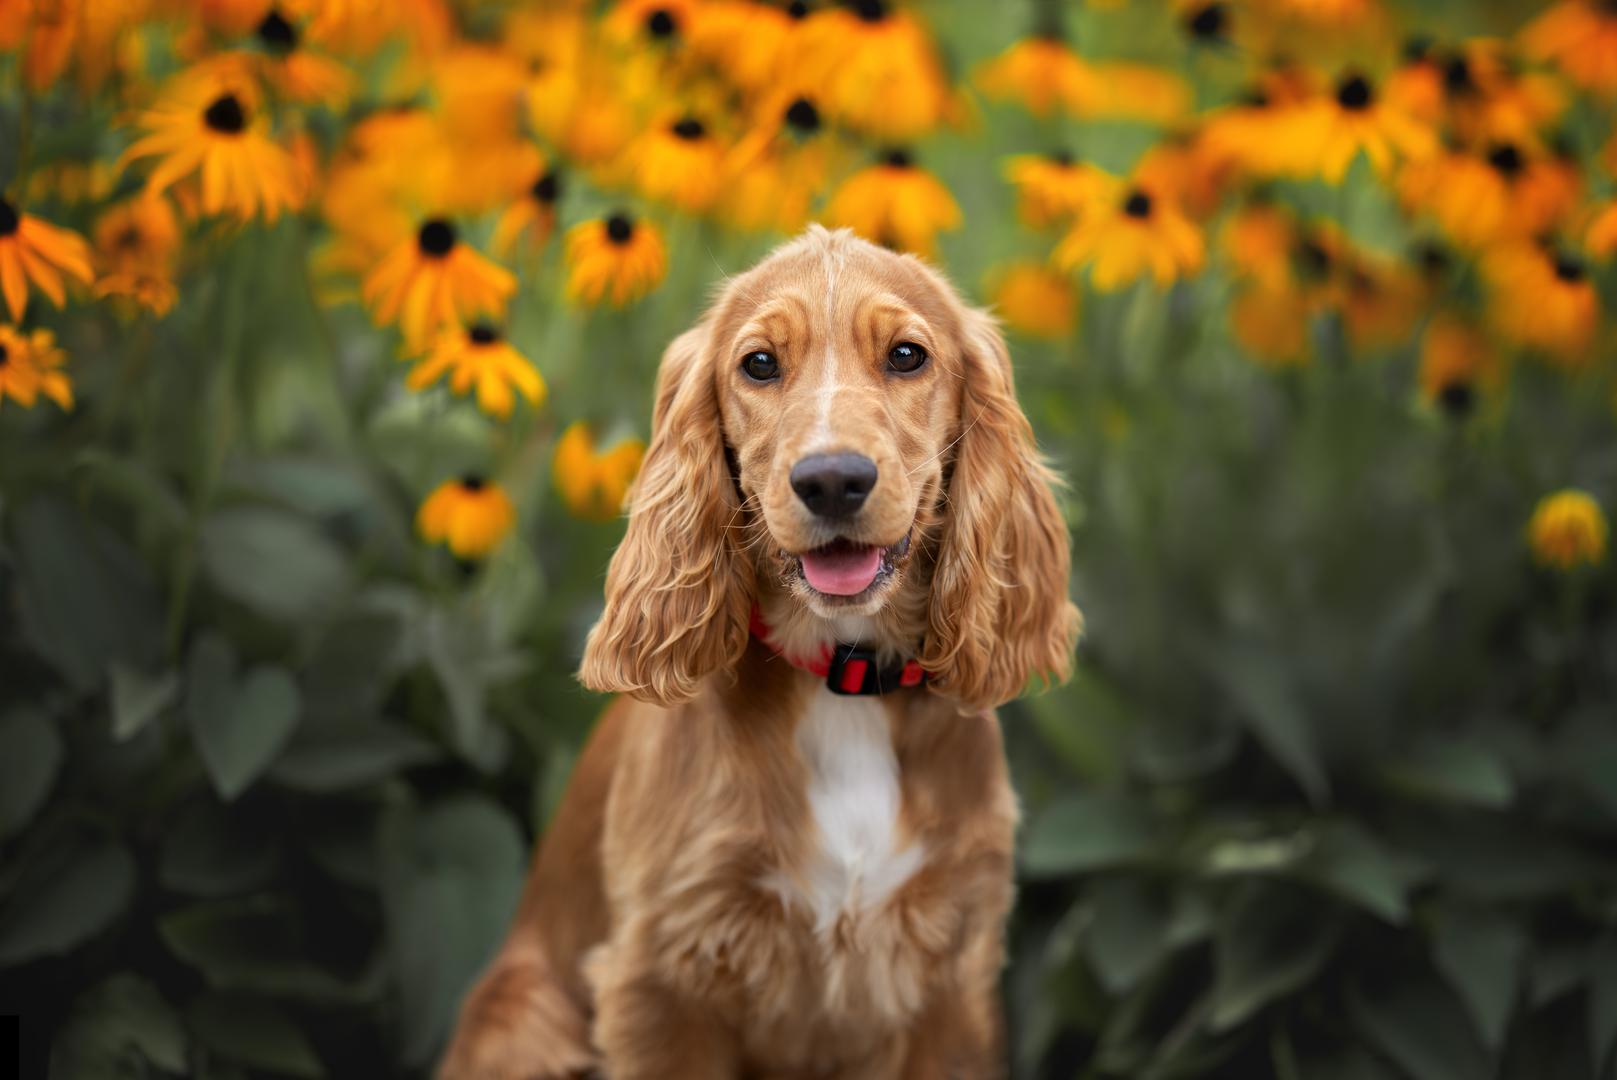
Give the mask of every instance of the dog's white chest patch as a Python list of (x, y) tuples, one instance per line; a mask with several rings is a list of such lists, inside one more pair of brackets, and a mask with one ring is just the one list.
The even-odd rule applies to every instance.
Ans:
[(798, 880), (785, 887), (812, 910), (818, 930), (830, 929), (844, 913), (854, 914), (874, 908), (901, 887), (924, 862), (924, 853), (919, 842), (898, 847), (898, 820), (901, 804), (898, 763), (893, 751), (886, 712), (874, 699), (836, 695), (821, 687), (798, 726), (796, 740), (808, 773), (807, 796), (817, 831), (818, 846)]

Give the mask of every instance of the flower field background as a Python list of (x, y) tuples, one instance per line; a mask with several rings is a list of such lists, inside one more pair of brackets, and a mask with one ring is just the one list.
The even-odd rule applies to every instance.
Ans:
[(1016, 1076), (1596, 1080), (1617, 1076), (1617, 598), (1605, 518), (1617, 501), (1617, 5), (1353, 0), (831, 3), (639, 0), (607, 5), (441, 0), (0, 0), (0, 1004), (60, 1076), (422, 1075), (443, 1043), (459, 995), (505, 929), (527, 858), (601, 701), (571, 679), (642, 447), (660, 349), (695, 319), (714, 284), (813, 220), (929, 257), (1007, 324), (1023, 406), (1063, 474), (1086, 637), (1074, 681), (1002, 710), (1026, 821), (1005, 996)]

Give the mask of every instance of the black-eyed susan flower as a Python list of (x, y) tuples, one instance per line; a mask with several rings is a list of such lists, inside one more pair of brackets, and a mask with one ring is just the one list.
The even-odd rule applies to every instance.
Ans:
[(23, 1), (0, 6), (0, 52), (21, 51), (20, 73), (23, 84), (35, 92), (51, 87), (67, 68), (78, 42), (82, 12), (79, 4), (64, 2), (41, 3)]
[(1221, 247), (1230, 265), (1239, 276), (1253, 279), (1258, 285), (1276, 291), (1292, 281), (1292, 256), (1300, 241), (1297, 222), (1289, 211), (1270, 201), (1255, 200), (1233, 212), (1226, 220), (1220, 232)]
[(74, 402), (71, 380), (62, 369), (66, 356), (56, 345), (52, 333), (45, 329), (36, 329), (29, 335), (11, 326), (0, 325), (0, 404), (8, 396), (24, 407), (32, 407), (40, 395), (48, 398), (65, 410), (71, 410)]
[(1213, 215), (1219, 207), (1234, 170), (1230, 162), (1214, 150), (1200, 131), (1181, 131), (1172, 133), (1145, 152), (1135, 166), (1134, 175), (1137, 182), (1173, 200), (1192, 217), (1202, 221)]
[(745, 90), (760, 91), (775, 83), (783, 69), (788, 67), (796, 50), (795, 32), (807, 14), (806, 5), (795, 5), (796, 9), (744, 0), (706, 0), (692, 9), (685, 28), (686, 41), (693, 55), (720, 72), (728, 81)]
[(1075, 160), (1071, 154), (1063, 151), (1053, 153), (1016, 155), (1006, 160), (1004, 174), (1016, 190), (1019, 217), (1032, 228), (1044, 228), (1056, 225), (1069, 225), (1086, 211), (1114, 193), (1118, 182), (1115, 177), (1093, 165)]
[(542, 247), (549, 238), (555, 227), (557, 203), (562, 193), (562, 179), (557, 169), (550, 165), (542, 165), (534, 177), (502, 213), (495, 226), (491, 241), (492, 250), (501, 258), (508, 258), (520, 245), (532, 250)]
[(640, 44), (665, 47), (681, 45), (690, 27), (693, 9), (698, 5), (692, 0), (619, 0), (604, 20), (604, 29), (614, 39), (625, 44)]
[(124, 152), (124, 164), (144, 158), (157, 158), (145, 185), (148, 192), (156, 195), (193, 176), (200, 185), (200, 208), (209, 215), (229, 213), (245, 221), (259, 215), (273, 222), (284, 210), (296, 210), (302, 203), (305, 192), (304, 179), (289, 153), (272, 140), (255, 91), (246, 80), (211, 78), (183, 80), (176, 95), (142, 114), (137, 124), (147, 133)]
[(1438, 141), (1432, 129), (1385, 99), (1378, 99), (1374, 85), (1361, 73), (1345, 73), (1330, 94), (1321, 95), (1292, 109), (1279, 135), (1292, 140), (1294, 169), (1300, 175), (1317, 175), (1329, 183), (1340, 183), (1354, 159), (1363, 153), (1379, 176), (1388, 176), (1398, 161), (1427, 157), (1438, 149)]
[(692, 213), (699, 213), (709, 208), (719, 192), (725, 150), (702, 121), (692, 116), (685, 116), (671, 122), (655, 126), (640, 136), (630, 147), (631, 167), (636, 186), (647, 197)]
[(1187, 86), (1175, 75), (1146, 65), (1126, 62), (1089, 63), (1057, 37), (1041, 36), (1021, 40), (977, 69), (976, 82), (991, 99), (1017, 101), (1036, 115), (1047, 115), (1057, 109), (1074, 116), (1090, 118), (1117, 117), (1164, 124), (1185, 115), (1191, 101)]
[(909, 251), (929, 257), (934, 254), (937, 233), (958, 228), (962, 220), (960, 208), (946, 187), (932, 174), (916, 166), (907, 151), (896, 150), (888, 153), (881, 162), (852, 174), (836, 189), (825, 208), (824, 221), (833, 227), (849, 227), (867, 239), (897, 250)]
[(265, 79), (287, 100), (305, 104), (319, 104), (335, 110), (341, 108), (352, 94), (356, 78), (346, 66), (303, 46), (302, 32), (296, 22), (278, 7), (272, 5), (254, 29), (254, 40), (262, 52), (262, 72)]
[(399, 322), (407, 347), (420, 348), (438, 328), (457, 325), (480, 314), (501, 316), (518, 283), (512, 273), (483, 257), (460, 239), (456, 226), (446, 219), (432, 218), (420, 225), (414, 236), (399, 243), (364, 280), (361, 293), (379, 325)]
[(1345, 268), (1334, 294), (1351, 347), (1359, 354), (1401, 345), (1408, 341), (1420, 312), (1423, 298), (1410, 270), (1402, 264), (1390, 260), (1368, 257), (1361, 254)]
[(1556, 160), (1509, 142), (1493, 144), (1480, 154), (1454, 149), (1408, 165), (1398, 177), (1398, 193), (1407, 210), (1431, 216), (1457, 246), (1474, 249), (1504, 240), (1529, 238), (1552, 231), (1570, 214), (1580, 195), (1581, 177)]
[(597, 448), (593, 431), (588, 424), (581, 421), (569, 425), (558, 438), (553, 455), (552, 470), (553, 483), (571, 513), (585, 520), (604, 521), (612, 519), (620, 513), (628, 490), (638, 471), (645, 451), (644, 443), (636, 438), (625, 438), (604, 449)]
[(995, 312), (1013, 329), (1031, 337), (1059, 340), (1069, 337), (1076, 325), (1079, 305), (1078, 293), (1070, 279), (1041, 262), (1019, 259), (990, 275), (990, 295)]
[(1546, 73), (1523, 70), (1517, 59), (1495, 40), (1471, 40), (1451, 51), (1444, 64), (1447, 125), (1464, 145), (1478, 146), (1493, 142), (1509, 141), (1522, 145), (1535, 145), (1540, 132), (1552, 124), (1565, 108), (1566, 99), (1557, 81)]
[(1434, 127), (1442, 123), (1445, 107), (1444, 66), (1433, 42), (1427, 37), (1414, 37), (1404, 44), (1401, 63), (1385, 80), (1382, 91), (1388, 102), (1424, 123)]
[(1587, 492), (1576, 489), (1565, 489), (1543, 497), (1535, 508), (1527, 526), (1527, 538), (1535, 560), (1542, 565), (1564, 572), (1601, 563), (1606, 556), (1609, 527), (1600, 504)]
[(1173, 202), (1142, 186), (1131, 185), (1116, 198), (1086, 215), (1070, 230), (1057, 247), (1052, 258), (1057, 267), (1066, 270), (1088, 269), (1093, 286), (1100, 291), (1114, 291), (1148, 275), (1160, 288), (1200, 270), (1204, 257), (1204, 242), (1199, 228)]
[(1546, 358), (1564, 367), (1581, 367), (1590, 360), (1589, 348), (1599, 321), (1599, 299), (1582, 258), (1575, 253), (1534, 243), (1504, 245), (1486, 254), (1480, 266), (1488, 289), (1488, 309), (1496, 328), (1512, 342), (1541, 352)]
[(26, 310), (31, 283), (59, 308), (65, 303), (64, 274), (88, 285), (94, 277), (88, 244), (79, 234), (19, 211), (13, 203), (0, 195), (0, 288), (12, 317), (20, 320)]
[(714, 208), (723, 221), (743, 230), (774, 229), (783, 232), (796, 232), (807, 222), (813, 202), (823, 188), (838, 151), (823, 135), (825, 125), (814, 99), (806, 94), (774, 95), (761, 109), (761, 121), (731, 148), (724, 165), (723, 196)]
[(858, 0), (846, 6), (829, 6), (812, 11), (795, 31), (792, 38), (794, 75), (799, 86), (814, 88), (825, 115), (843, 125), (882, 140), (907, 140), (929, 132), (947, 120), (952, 104), (948, 81), (931, 39), (914, 16), (882, 0)]
[(469, 475), (440, 484), (423, 502), (417, 514), (417, 531), (428, 543), (444, 543), (456, 557), (468, 560), (481, 559), (496, 549), (514, 527), (516, 519), (514, 506), (505, 491), (497, 484), (477, 475)]
[(475, 389), (478, 405), (485, 412), (502, 420), (510, 416), (517, 393), (536, 408), (543, 401), (546, 389), (543, 379), (533, 364), (508, 342), (499, 328), (488, 322), (478, 322), (469, 327), (444, 331), (437, 337), (427, 355), (417, 362), (407, 378), (407, 386), (413, 390), (424, 390), (447, 376), (450, 389), (460, 396)]
[(1463, 418), (1473, 410), (1480, 396), (1497, 388), (1501, 380), (1502, 368), (1497, 351), (1489, 337), (1480, 327), (1450, 312), (1441, 312), (1432, 318), (1422, 338), (1419, 373), (1420, 396), (1427, 404), (1440, 408), (1455, 418)]
[(100, 275), (94, 284), (95, 296), (128, 299), (160, 316), (171, 309), (178, 295), (172, 280), (174, 262), (179, 248), (180, 231), (173, 209), (163, 196), (138, 194), (107, 209), (97, 220), (93, 234), (96, 265)]
[(1520, 41), (1523, 51), (1530, 57), (1554, 64), (1577, 86), (1601, 95), (1617, 95), (1617, 6), (1592, 0), (1562, 0), (1547, 9), (1522, 31)]
[(638, 221), (622, 212), (605, 218), (584, 222), (570, 229), (566, 241), (566, 258), (568, 266), (567, 296), (572, 301), (592, 306), (605, 302), (619, 308), (639, 299), (658, 285), (666, 272), (666, 251), (660, 231), (650, 222)]

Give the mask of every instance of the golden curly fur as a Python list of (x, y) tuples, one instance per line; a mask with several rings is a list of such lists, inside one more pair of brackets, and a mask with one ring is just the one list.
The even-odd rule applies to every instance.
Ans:
[[(1067, 597), (1067, 534), (1028, 424), (1015, 402), (1009, 355), (990, 317), (972, 309), (925, 263), (816, 226), (725, 286), (703, 319), (669, 346), (659, 374), (650, 447), (632, 498), (628, 530), (608, 569), (605, 611), (587, 641), (579, 678), (592, 689), (623, 694), (601, 717), (541, 848), (509, 938), (467, 998), (440, 1076), (554, 1078), (600, 1069), (615, 1080), (646, 1078), (980, 1078), (1003, 1073), (997, 989), (1004, 919), (1011, 905), (1014, 804), (992, 707), (1020, 693), (1031, 678), (1065, 678), (1080, 619)], [(864, 641), (894, 655), (918, 655), (931, 684), (874, 698), (842, 699), (776, 653), (809, 656), (836, 639)], [(855, 517), (831, 522), (812, 514), (791, 489), (792, 464), (826, 450), (859, 452), (876, 463), (879, 479)], [(885, 549), (882, 574), (857, 597), (824, 596), (806, 583), (798, 557), (839, 538)], [(781, 378), (762, 384), (741, 373), (740, 358), (762, 348), (780, 358)], [(911, 375), (888, 370), (887, 353), (900, 341), (919, 344), (931, 359)], [(768, 619), (772, 648), (752, 638), (748, 621), (755, 604)]]

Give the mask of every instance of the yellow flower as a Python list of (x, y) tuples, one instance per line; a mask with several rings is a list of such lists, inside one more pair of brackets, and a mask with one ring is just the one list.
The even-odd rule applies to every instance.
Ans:
[(1019, 216), (1029, 227), (1042, 228), (1054, 225), (1069, 225), (1087, 210), (1116, 192), (1116, 178), (1094, 166), (1074, 161), (1070, 154), (1060, 151), (1047, 155), (1023, 154), (1006, 159), (1005, 175), (1017, 191)]
[(1407, 208), (1430, 214), (1457, 245), (1474, 249), (1506, 239), (1527, 239), (1552, 231), (1573, 210), (1581, 190), (1581, 176), (1563, 160), (1527, 152), (1512, 142), (1493, 144), (1483, 156), (1455, 151), (1410, 164), (1399, 177), (1398, 190)]
[(1057, 340), (1069, 337), (1076, 323), (1078, 307), (1077, 291), (1069, 279), (1040, 262), (1022, 260), (1012, 263), (992, 276), (991, 296), (994, 309), (1007, 325), (1029, 336)]
[(95, 281), (94, 294), (99, 298), (120, 298), (147, 309), (159, 317), (170, 311), (178, 297), (172, 277), (181, 234), (172, 208), (163, 196), (140, 193), (111, 207), (98, 218), (93, 233), (97, 265), (102, 275)]
[(0, 405), (8, 395), (24, 407), (32, 407), (41, 393), (66, 411), (73, 407), (72, 385), (68, 376), (60, 369), (66, 359), (49, 330), (37, 329), (27, 336), (16, 328), (0, 324)]
[(1089, 64), (1058, 38), (1040, 36), (1021, 40), (977, 69), (977, 83), (991, 99), (1018, 101), (1036, 115), (1046, 116), (1057, 108), (1078, 117), (1120, 117), (1165, 124), (1184, 115), (1190, 106), (1190, 91), (1179, 77), (1142, 64), (1115, 62)]
[(620, 512), (629, 487), (638, 471), (645, 449), (643, 442), (635, 438), (622, 439), (610, 448), (598, 451), (595, 447), (593, 433), (587, 424), (581, 421), (570, 425), (558, 438), (553, 457), (552, 474), (554, 484), (572, 514), (587, 520), (605, 521), (616, 517)]
[(629, 151), (635, 183), (648, 198), (664, 202), (684, 211), (698, 213), (709, 208), (719, 193), (724, 150), (699, 119), (687, 116), (672, 123), (654, 127), (635, 140)]
[(364, 280), (361, 293), (379, 326), (399, 321), (408, 348), (420, 348), (437, 329), (458, 324), (472, 315), (487, 314), (501, 316), (518, 283), (513, 275), (460, 241), (455, 225), (442, 218), (432, 218), (421, 225), (414, 236), (399, 243)]
[(1529, 544), (1536, 560), (1542, 565), (1563, 571), (1570, 571), (1581, 565), (1597, 565), (1605, 559), (1609, 526), (1599, 503), (1587, 493), (1576, 489), (1566, 489), (1543, 497), (1536, 506), (1527, 528)]
[(457, 480), (447, 481), (431, 492), (417, 513), (417, 531), (429, 543), (445, 543), (455, 556), (469, 560), (480, 559), (492, 552), (515, 526), (515, 510), (508, 496), (500, 486), (475, 475), (468, 475)]
[(1578, 87), (1604, 95), (1617, 95), (1617, 9), (1610, 4), (1578, 0), (1562, 0), (1545, 11), (1522, 31), (1520, 40), (1524, 52), (1530, 57), (1555, 64)]
[(807, 222), (814, 199), (818, 196), (830, 171), (834, 148), (824, 137), (820, 111), (808, 95), (776, 95), (761, 108), (762, 120), (730, 150), (724, 165), (724, 194), (714, 209), (727, 223), (744, 230), (774, 229), (794, 234)]
[(566, 293), (572, 301), (592, 306), (607, 301), (614, 307), (623, 307), (647, 294), (660, 283), (666, 271), (666, 250), (659, 230), (649, 222), (637, 221), (622, 212), (605, 218), (581, 223), (569, 231), (566, 243), (566, 255), (569, 271)]
[(1193, 217), (1203, 221), (1216, 212), (1222, 202), (1226, 186), (1232, 172), (1232, 162), (1217, 152), (1200, 132), (1173, 133), (1148, 150), (1135, 166), (1134, 175), (1138, 182), (1172, 199)]
[(409, 388), (418, 391), (426, 389), (448, 374), (451, 391), (463, 396), (475, 386), (479, 406), (484, 412), (502, 419), (509, 418), (514, 402), (513, 388), (536, 407), (543, 401), (546, 389), (543, 379), (531, 362), (506, 341), (502, 333), (489, 323), (480, 322), (464, 329), (446, 330), (439, 335), (428, 354), (416, 364), (405, 382)]
[(20, 320), (27, 309), (30, 282), (59, 308), (66, 302), (62, 273), (88, 284), (93, 278), (89, 248), (83, 237), (73, 231), (55, 226), (31, 215), (22, 213), (10, 202), (0, 195), (0, 290), (14, 319)]
[(1362, 152), (1380, 177), (1389, 175), (1396, 161), (1426, 157), (1438, 150), (1438, 142), (1433, 130), (1385, 99), (1378, 100), (1373, 85), (1361, 74), (1349, 73), (1340, 80), (1333, 94), (1321, 96), (1285, 111), (1285, 121), (1275, 135), (1290, 142), (1291, 171), (1303, 176), (1318, 175), (1331, 184), (1340, 183), (1354, 159)]
[(147, 181), (146, 191), (154, 195), (195, 174), (200, 177), (202, 210), (210, 215), (231, 212), (244, 221), (260, 214), (268, 221), (274, 221), (283, 210), (297, 210), (304, 198), (304, 181), (290, 154), (271, 140), (255, 93), (246, 82), (210, 78), (182, 80), (183, 88), (171, 99), (142, 114), (139, 123), (148, 133), (124, 151), (123, 163), (146, 157), (159, 158)]
[(1455, 315), (1444, 312), (1433, 317), (1424, 334), (1420, 357), (1419, 382), (1422, 399), (1429, 404), (1440, 406), (1452, 415), (1462, 417), (1472, 410), (1479, 392), (1496, 388), (1500, 382), (1502, 371), (1497, 353), (1488, 337), (1479, 328)]
[(1292, 258), (1300, 239), (1296, 222), (1289, 212), (1270, 202), (1255, 201), (1234, 211), (1225, 222), (1220, 233), (1221, 244), (1236, 274), (1254, 279), (1257, 284), (1272, 291), (1282, 288), (1292, 281)]
[(1099, 291), (1114, 291), (1148, 274), (1160, 288), (1201, 269), (1205, 245), (1200, 231), (1174, 203), (1141, 186), (1132, 186), (1119, 198), (1095, 210), (1078, 222), (1055, 249), (1054, 264), (1062, 270), (1089, 268), (1092, 285)]
[(1583, 367), (1590, 359), (1589, 351), (1599, 319), (1599, 300), (1582, 259), (1574, 254), (1549, 250), (1539, 245), (1523, 243), (1494, 250), (1482, 260), (1482, 275), (1488, 286), (1488, 308), (1497, 329), (1515, 343), (1543, 352), (1549, 360), (1565, 367)]
[(294, 102), (323, 105), (334, 110), (343, 108), (353, 91), (355, 77), (343, 64), (302, 47), (300, 29), (277, 7), (272, 6), (257, 24), (254, 35), (265, 55), (261, 67), (264, 77), (281, 95)]
[(1607, 203), (1596, 214), (1589, 226), (1586, 236), (1586, 246), (1590, 253), (1597, 258), (1609, 258), (1617, 249), (1617, 199)]
[(795, 34), (807, 13), (806, 6), (796, 5), (793, 10), (745, 0), (705, 0), (693, 9), (686, 28), (686, 39), (693, 54), (712, 66), (738, 87), (751, 91), (761, 91), (773, 84), (796, 53)]
[(931, 174), (915, 166), (907, 151), (892, 151), (879, 164), (862, 169), (846, 179), (832, 195), (824, 212), (824, 222), (834, 227), (849, 227), (872, 242), (930, 257), (934, 254), (937, 232), (958, 228), (962, 220), (960, 208), (946, 187)]
[(920, 24), (909, 13), (892, 10), (886, 0), (858, 0), (848, 7), (822, 7), (805, 18), (792, 37), (794, 85), (814, 88), (825, 114), (834, 121), (880, 139), (907, 140), (933, 130), (947, 118), (951, 105), (948, 82), (933, 44)]
[(556, 205), (561, 193), (561, 177), (554, 168), (542, 164), (532, 181), (501, 215), (496, 223), (491, 241), (492, 250), (501, 258), (508, 258), (521, 240), (525, 239), (528, 249), (535, 250), (545, 245), (555, 226)]
[(1565, 107), (1564, 97), (1554, 78), (1543, 73), (1522, 71), (1518, 60), (1495, 41), (1481, 40), (1468, 42), (1449, 57), (1444, 67), (1444, 84), (1447, 95), (1447, 120), (1462, 144), (1475, 145), (1507, 141), (1529, 146), (1536, 146), (1540, 132), (1549, 126)]
[(73, 54), (79, 26), (84, 16), (83, 6), (96, 0), (14, 0), (0, 6), (0, 51), (8, 52), (21, 48), (25, 49), (21, 64), (22, 82), (31, 91), (42, 91), (52, 86), (65, 69)]

